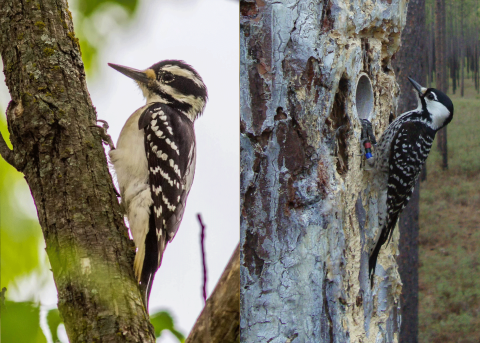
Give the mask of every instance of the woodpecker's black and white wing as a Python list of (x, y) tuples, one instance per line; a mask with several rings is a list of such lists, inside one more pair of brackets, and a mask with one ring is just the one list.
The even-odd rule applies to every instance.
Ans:
[(140, 281), (144, 289), (146, 289), (147, 304), (155, 273), (161, 264), (164, 251), (167, 243), (171, 242), (177, 232), (184, 213), (187, 197), (193, 181), (196, 157), (196, 147), (193, 123), (187, 116), (162, 103), (155, 103), (146, 110), (139, 119), (139, 128), (144, 130), (145, 136), (145, 150), (147, 155), (149, 184), (153, 203), (151, 208), (149, 230), (145, 239), (145, 255), (141, 271), (136, 271), (141, 273)]
[(415, 183), (428, 156), (435, 136), (435, 131), (420, 121), (410, 121), (406, 120), (398, 129), (391, 142), (389, 162), (387, 193), (386, 216), (384, 223), (382, 225), (380, 236), (370, 257), (369, 264), (369, 272), (372, 278), (380, 249), (390, 238), (394, 229), (399, 215), (407, 204), (414, 189)]

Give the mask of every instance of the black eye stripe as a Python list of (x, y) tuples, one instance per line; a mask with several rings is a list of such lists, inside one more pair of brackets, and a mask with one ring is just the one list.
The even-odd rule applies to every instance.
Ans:
[(200, 87), (192, 80), (186, 77), (181, 76), (177, 75), (173, 75), (172, 74), (173, 78), (169, 80), (163, 79), (164, 81), (168, 81), (168, 86), (173, 88), (184, 94), (188, 95), (192, 95), (197, 97), (200, 96), (205, 96), (205, 89)]
[(438, 101), (436, 95), (433, 93), (429, 93), (427, 96), (427, 97), (429, 100), (433, 100)]
[(158, 74), (158, 79), (164, 81), (168, 82), (172, 81), (175, 77), (175, 75), (169, 72), (160, 72), (159, 76)]

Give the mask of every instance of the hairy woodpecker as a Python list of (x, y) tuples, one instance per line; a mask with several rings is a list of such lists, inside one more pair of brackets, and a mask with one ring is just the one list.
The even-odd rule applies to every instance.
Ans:
[(369, 262), (369, 275), (373, 286), (373, 277), (380, 249), (391, 237), (397, 221), (398, 217), (409, 201), (418, 177), (430, 151), (436, 132), (452, 121), (454, 110), (453, 103), (447, 95), (436, 89), (423, 87), (409, 77), (409, 79), (416, 91), (418, 100), (418, 108), (402, 114), (391, 123), (381, 137), (375, 151), (375, 158), (373, 162), (373, 170), (379, 193), (379, 218), (380, 236), (370, 255)]
[(139, 70), (114, 64), (108, 65), (136, 81), (146, 99), (146, 104), (135, 111), (127, 120), (120, 134), (116, 148), (110, 149), (109, 156), (115, 170), (124, 209), (137, 250), (134, 262), (134, 271), (144, 296), (145, 304), (147, 308), (154, 277), (162, 262), (162, 257), (167, 244), (172, 241), (179, 227), (185, 208), (188, 194), (193, 183), (196, 159), (196, 146), (194, 130), (194, 121), (203, 113), (208, 96), (206, 87), (196, 70), (182, 61), (174, 60), (164, 60), (145, 70)]

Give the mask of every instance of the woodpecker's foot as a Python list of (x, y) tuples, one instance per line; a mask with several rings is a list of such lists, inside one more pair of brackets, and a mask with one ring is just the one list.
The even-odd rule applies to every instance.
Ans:
[(97, 119), (97, 122), (99, 122), (103, 123), (102, 126), (91, 126), (100, 129), (100, 133), (102, 140), (104, 144), (109, 146), (111, 150), (115, 150), (115, 147), (112, 140), (110, 135), (107, 132), (107, 131), (109, 127), (108, 123), (105, 120)]
[(363, 144), (366, 140), (369, 140), (372, 144), (376, 145), (377, 144), (375, 136), (373, 132), (373, 129), (372, 124), (369, 120), (365, 119), (361, 119), (362, 128), (361, 139)]
[(373, 131), (372, 125), (370, 121), (366, 119), (361, 119), (362, 128), (361, 135), (361, 144), (362, 154), (366, 157), (367, 165), (366, 169), (369, 170), (374, 166), (374, 160), (372, 150), (372, 144), (376, 144), (376, 140)]

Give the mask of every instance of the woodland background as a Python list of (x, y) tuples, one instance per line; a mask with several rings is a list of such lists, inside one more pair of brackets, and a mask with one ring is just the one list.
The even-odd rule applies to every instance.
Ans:
[[(416, 45), (402, 48), (402, 56), (412, 53), (414, 49), (424, 49), (424, 57), (410, 63), (421, 64), (422, 75), (413, 77), (423, 77), (428, 87), (434, 87), (444, 91), (452, 98), (455, 109), (454, 119), (443, 133), (437, 134), (437, 149), (432, 149), (421, 178), (419, 204), (413, 199), (402, 219), (408, 223), (408, 216), (415, 222), (410, 228), (401, 227), (402, 233), (415, 231), (418, 236), (419, 259), (410, 261), (411, 270), (418, 268), (418, 290), (409, 286), (418, 300), (418, 336), (402, 333), (400, 342), (478, 342), (480, 338), (480, 270), (479, 266), (480, 226), (480, 138), (478, 134), (480, 100), (479, 51), (480, 2), (476, 0), (427, 0), (409, 2), (425, 8), (424, 17), (425, 27), (417, 31)], [(409, 272), (402, 275), (402, 281), (411, 281), (413, 275)], [(417, 318), (403, 318), (414, 322)], [(399, 71), (395, 69), (399, 84)], [(422, 16), (422, 11), (416, 11), (417, 15)], [(401, 59), (394, 62), (401, 65)], [(407, 17), (407, 26), (411, 19)], [(415, 313), (406, 315), (415, 317)]]

